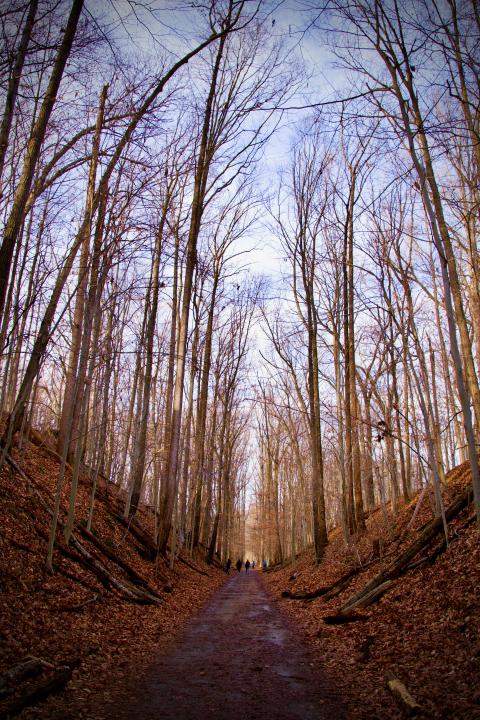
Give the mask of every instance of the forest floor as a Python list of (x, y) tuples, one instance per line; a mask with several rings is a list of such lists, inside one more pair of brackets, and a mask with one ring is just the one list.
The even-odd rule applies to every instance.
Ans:
[[(3, 467), (0, 477), (0, 716), (62, 720), (147, 717), (148, 709), (140, 704), (141, 716), (129, 705), (128, 696), (143, 697), (145, 689), (139, 679), (155, 684), (168, 665), (177, 668), (168, 695), (181, 696), (194, 663), (198, 668), (192, 710), (184, 716), (172, 702), (156, 708), (156, 717), (195, 720), (199, 694), (216, 720), (232, 715), (232, 707), (245, 709), (244, 719), (294, 717), (295, 698), (305, 718), (349, 717), (356, 720), (404, 717), (405, 712), (385, 685), (390, 673), (403, 682), (420, 706), (419, 717), (470, 720), (480, 717), (480, 546), (471, 504), (449, 524), (449, 546), (443, 553), (441, 534), (419, 557), (423, 562), (399, 577), (379, 601), (358, 612), (365, 620), (343, 625), (326, 625), (324, 617), (337, 613), (343, 603), (413, 542), (432, 515), (432, 498), (425, 494), (417, 511), (418, 498), (400, 511), (394, 523), (387, 509), (368, 518), (368, 532), (346, 546), (338, 530), (331, 535), (324, 562), (316, 566), (309, 551), (292, 565), (273, 572), (229, 578), (221, 571), (185, 554), (178, 558), (173, 571), (162, 562), (155, 567), (141, 534), (134, 537), (119, 520), (123, 499), (114, 486), (104, 482), (99, 489), (93, 524), (93, 539), (83, 533), (89, 505), (89, 483), (80, 483), (75, 534), (79, 547), (66, 546), (59, 531), (52, 575), (44, 568), (53, 489), (58, 472), (58, 460), (45, 450), (29, 444), (17, 460), (27, 475)], [(346, 588), (333, 599), (293, 600), (280, 595), (312, 591), (333, 584), (349, 570), (355, 570)], [(452, 471), (444, 497), (447, 506), (470, 482), (467, 465)], [(81, 547), (100, 562), (109, 575), (121, 583), (115, 590), (107, 579), (102, 582), (79, 554)], [(35, 676), (4, 684), (5, 672), (30, 658)], [(137, 587), (159, 597), (158, 605), (127, 601), (123, 589)], [(153, 534), (152, 515), (144, 507), (135, 525)], [(64, 677), (58, 692), (41, 701), (42, 689)], [(214, 639), (224, 657), (217, 662), (210, 657)], [(324, 713), (319, 712), (315, 688), (324, 692)], [(295, 694), (301, 686), (311, 694), (313, 705)], [(256, 706), (251, 699), (264, 694), (270, 704)], [(251, 591), (253, 606), (243, 605), (242, 592)], [(69, 482), (65, 484), (62, 507), (66, 508)], [(380, 549), (380, 558), (373, 557), (372, 540)], [(233, 656), (227, 673), (220, 663)], [(131, 585), (135, 573), (145, 584)], [(333, 710), (340, 696), (344, 709)], [(265, 583), (271, 593), (270, 600), (263, 595)], [(290, 715), (275, 715), (287, 707)], [(281, 689), (275, 684), (284, 672)], [(208, 695), (213, 685), (217, 700)], [(31, 706), (19, 710), (26, 699)], [(213, 634), (212, 617), (219, 636)]]
[[(474, 720), (480, 717), (480, 536), (475, 525), (472, 503), (449, 524), (449, 547), (442, 552), (442, 533), (438, 535), (435, 542), (414, 559), (422, 562), (398, 578), (378, 602), (358, 611), (363, 621), (334, 625), (328, 624), (328, 617), (336, 615), (347, 600), (404, 551), (418, 537), (421, 530), (433, 516), (433, 498), (427, 495), (422, 498), (416, 517), (414, 513), (419, 497), (403, 508), (393, 521), (389, 512), (378, 511), (369, 518), (367, 533), (346, 546), (339, 530), (332, 534), (323, 563), (316, 565), (312, 551), (302, 555), (295, 564), (265, 574), (268, 586), (282, 608), (298, 626), (329, 673), (346, 704), (351, 720), (369, 720), (405, 717), (408, 713), (387, 687), (388, 678), (394, 677), (401, 681), (420, 707), (413, 711), (419, 717), (439, 719)], [(345, 589), (334, 598), (292, 599), (281, 595), (298, 595), (331, 585), (353, 567), (359, 570)], [(467, 463), (450, 472), (444, 498), (446, 507), (471, 481)], [(371, 542), (375, 537), (381, 548), (381, 558), (374, 561)]]
[[(146, 556), (146, 549), (117, 519), (123, 500), (114, 486), (103, 484), (99, 490), (92, 527), (94, 536), (138, 574), (161, 599), (159, 604), (144, 604), (128, 601), (112, 587), (107, 587), (84, 564), (74, 548), (67, 548), (59, 531), (54, 560), (54, 574), (47, 572), (45, 564), (50, 518), (43, 503), (53, 507), (52, 494), (59, 467), (58, 462), (51, 454), (29, 444), (22, 459), (16, 452), (15, 457), (27, 474), (27, 478), (5, 466), (0, 473), (0, 717), (79, 719), (96, 717), (98, 708), (108, 704), (111, 695), (131, 678), (140, 676), (160, 651), (171, 644), (192, 617), (225, 581), (225, 573), (185, 554), (178, 558), (172, 571), (163, 561), (157, 566)], [(132, 587), (129, 577), (121, 568), (81, 535), (88, 513), (90, 490), (88, 484), (81, 482), (78, 493), (76, 538), (89, 553), (100, 561), (105, 569), (127, 587)], [(43, 666), (39, 675), (2, 685), (3, 673), (31, 658), (41, 659)], [(47, 682), (61, 680), (63, 668), (71, 678), (65, 687), (42, 702), (36, 702)], [(138, 514), (138, 524), (153, 532), (151, 514), (143, 508)], [(67, 508), (67, 493), (70, 483), (66, 481), (62, 506)], [(30, 698), (33, 705), (21, 711), (19, 704)], [(59, 550), (70, 550), (70, 558)]]

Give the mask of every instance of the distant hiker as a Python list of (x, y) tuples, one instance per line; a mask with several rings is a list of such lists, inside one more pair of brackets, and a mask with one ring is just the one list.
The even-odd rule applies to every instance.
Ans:
[(252, 570), (256, 569), (255, 568), (255, 562), (253, 559), (252, 564)]
[(226, 562), (226, 566), (225, 570), (228, 575), (230, 573), (231, 565), (231, 560), (229, 557)]
[(248, 574), (248, 571), (250, 567), (250, 561), (247, 559), (245, 563), (245, 566), (246, 574)]
[(236, 563), (236, 567), (238, 572), (240, 573), (242, 566), (242, 562), (239, 558)]
[(267, 569), (267, 561), (264, 559), (262, 562), (262, 567), (264, 571)]

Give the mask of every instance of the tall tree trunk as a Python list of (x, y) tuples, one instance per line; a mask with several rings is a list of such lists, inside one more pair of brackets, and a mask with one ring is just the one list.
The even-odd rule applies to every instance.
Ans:
[(78, 23), (83, 6), (85, 0), (73, 0), (62, 41), (57, 54), (43, 102), (30, 136), (26, 151), (22, 172), (16, 188), (10, 213), (6, 223), (4, 235), (0, 250), (0, 317), (3, 316), (5, 300), (12, 259), (24, 216), (24, 210), (30, 191), (36, 166), (44, 140), (49, 119), (54, 106), (66, 63), (70, 54)]
[(204, 116), (199, 153), (196, 167), (189, 232), (178, 343), (176, 355), (177, 361), (172, 413), (172, 423), (164, 492), (160, 508), (158, 546), (160, 554), (165, 554), (169, 535), (176, 487), (183, 400), (183, 391), (189, 319), (194, 271), (196, 263), (197, 243), (204, 207), (204, 201), (211, 158), (208, 151), (208, 144), (213, 103), (217, 87), (217, 82), (227, 36), (223, 35), (220, 39), (213, 70)]
[[(88, 406), (90, 398), (90, 388), (94, 367), (94, 358), (100, 325), (99, 308), (101, 296), (106, 279), (107, 268), (103, 268), (102, 276), (100, 276), (100, 260), (107, 200), (105, 197), (99, 209), (95, 234), (88, 296), (86, 300), (84, 327), (77, 374), (72, 403), (68, 420), (67, 432), (62, 452), (68, 459), (69, 447), (74, 446), (74, 470), (71, 487), (69, 511), (64, 531), (66, 541), (69, 542), (74, 524), (75, 504), (80, 467), (83, 453), (83, 443), (86, 436)], [(95, 317), (97, 317), (96, 328), (92, 338)], [(90, 373), (86, 372), (90, 363)], [(92, 354), (89, 362), (90, 350)]]
[(317, 563), (322, 560), (328, 540), (326, 524), (324, 486), (323, 451), (322, 446), (318, 376), (319, 372), (316, 325), (313, 315), (314, 311), (312, 306), (309, 310), (311, 314), (308, 331), (309, 335), (309, 376), (308, 380), (310, 400), (310, 437), (312, 449), (312, 500), (315, 554)]
[(200, 535), (200, 528), (202, 495), (204, 480), (204, 464), (206, 420), (211, 362), (212, 356), (213, 326), (216, 298), (219, 278), (217, 272), (215, 272), (205, 335), (205, 346), (203, 356), (203, 363), (197, 417), (195, 436), (195, 445), (194, 474), (196, 482), (192, 547), (197, 547)]
[(356, 167), (350, 167), (351, 182), (347, 220), (347, 232), (348, 253), (346, 261), (348, 270), (347, 275), (347, 293), (348, 331), (346, 339), (349, 345), (348, 356), (348, 386), (346, 377), (346, 392), (349, 396), (352, 458), (351, 467), (354, 501), (355, 528), (357, 532), (365, 531), (365, 524), (362, 489), (361, 465), (358, 428), (358, 404), (356, 384), (355, 333), (354, 293), (354, 219), (353, 215), (356, 189)]
[(352, 188), (351, 186), (347, 208), (347, 218), (344, 228), (342, 268), (343, 272), (343, 338), (344, 360), (344, 400), (343, 404), (345, 415), (345, 456), (346, 498), (347, 521), (350, 534), (356, 533), (357, 527), (355, 509), (353, 451), (353, 443), (351, 378), (350, 377), (352, 366), (350, 359), (352, 348), (350, 337), (350, 315), (349, 311), (350, 303), (350, 289), (348, 260), (349, 256), (349, 222), (348, 218), (352, 201)]
[[(92, 149), (92, 156), (89, 173), (85, 214), (85, 231), (81, 243), (81, 250), (72, 329), (72, 339), (67, 368), (64, 395), (57, 442), (57, 453), (62, 454), (65, 442), (71, 442), (71, 437), (67, 438), (67, 428), (69, 424), (71, 415), (73, 415), (72, 434), (76, 436), (78, 427), (78, 399), (75, 407), (74, 397), (77, 378), (78, 362), (82, 340), (84, 327), (85, 304), (88, 279), (88, 266), (90, 254), (91, 228), (93, 217), (93, 207), (100, 141), (108, 86), (104, 86), (101, 92)], [(73, 441), (68, 451), (68, 457), (72, 457), (75, 443)]]
[[(10, 446), (14, 435), (21, 426), (25, 410), (34, 380), (38, 373), (51, 335), (51, 327), (62, 291), (70, 273), (85, 232), (86, 222), (85, 217), (68, 254), (63, 267), (58, 276), (50, 299), (48, 303), (40, 326), (17, 398), (1, 441), (3, 448), (1, 465)], [(218, 38), (222, 43), (237, 21), (242, 8), (237, 9), (237, 15), (232, 19), (231, 6), (228, 16), (222, 24), (221, 31), (212, 33), (207, 39), (177, 61), (160, 79), (133, 115), (115, 148), (98, 185), (93, 205), (93, 213), (97, 209), (102, 197), (107, 191), (110, 178), (124, 150), (130, 141), (140, 121), (160, 95), (171, 78), (194, 57)], [(6, 245), (6, 253), (10, 258), (15, 244), (16, 234), (9, 231), (9, 239)], [(12, 210), (12, 224), (16, 223), (16, 213)], [(0, 285), (2, 280), (3, 263), (0, 263)], [(5, 288), (0, 287), (0, 292), (5, 298)], [(5, 276), (8, 283), (9, 264)], [(197, 212), (195, 225), (199, 219)], [(191, 265), (194, 261), (194, 255), (191, 259)], [(76, 0), (75, 7), (81, 0)], [(19, 205), (21, 211), (23, 201)], [(205, 182), (201, 185), (205, 189)]]
[(340, 356), (340, 344), (337, 332), (334, 332), (333, 339), (333, 354), (335, 374), (336, 406), (338, 459), (341, 482), (340, 494), (341, 514), (341, 522), (345, 542), (349, 542), (349, 526), (347, 514), (347, 507), (348, 503), (347, 494), (346, 468), (345, 447), (344, 414), (344, 402), (342, 390), (342, 378)]
[(216, 378), (212, 405), (211, 420), (211, 424), (209, 436), (208, 448), (205, 466), (205, 471), (207, 491), (205, 506), (205, 516), (202, 531), (202, 541), (205, 546), (210, 535), (213, 494), (213, 487), (214, 485), (213, 476), (216, 433), (218, 410), (217, 412), (218, 389), (218, 383)]
[(365, 388), (364, 397), (365, 421), (365, 483), (367, 506), (370, 512), (374, 511), (375, 505), (374, 478), (373, 471), (373, 434), (371, 408), (371, 395)]
[[(413, 75), (409, 58), (407, 58), (407, 71), (403, 77), (411, 104), (411, 114), (408, 110), (399, 81), (398, 68), (384, 51), (378, 49), (391, 77), (393, 91), (397, 99), (402, 122), (406, 135), (411, 158), (419, 178), (422, 197), (431, 227), (434, 241), (440, 260), (445, 304), (449, 330), (450, 348), (454, 364), (458, 394), (461, 405), (471, 467), (474, 498), (478, 526), (480, 529), (480, 472), (470, 402), (471, 397), (477, 426), (480, 422), (480, 390), (473, 359), (472, 347), (464, 309), (456, 262), (447, 222), (445, 218), (441, 194), (437, 182), (418, 98), (413, 86)], [(457, 328), (460, 338), (461, 355), (457, 337)]]
[(11, 72), (8, 85), (4, 111), (0, 128), (0, 197), (2, 194), (2, 180), (5, 160), (16, 101), (26, 55), (34, 24), (38, 6), (38, 0), (30, 0), (24, 27)]
[[(110, 385), (113, 368), (114, 360), (112, 356), (112, 337), (114, 312), (110, 311), (108, 316), (105, 340), (106, 352), (107, 359), (103, 381), (103, 388), (102, 409), (100, 427), (98, 437), (95, 461), (93, 467), (92, 487), (91, 491), (89, 511), (87, 525), (87, 529), (91, 531), (93, 519), (97, 486), (98, 478), (104, 471), (105, 447), (107, 434), (110, 393)], [(115, 399), (111, 405), (115, 408)]]
[(160, 264), (163, 242), (164, 228), (170, 204), (170, 194), (168, 190), (162, 208), (162, 213), (156, 235), (155, 242), (152, 273), (150, 288), (150, 305), (146, 327), (145, 373), (143, 387), (142, 406), (139, 429), (137, 427), (136, 447), (133, 453), (135, 460), (132, 470), (131, 479), (132, 492), (128, 518), (133, 518), (137, 511), (141, 495), (145, 465), (147, 429), (149, 416), (153, 361), (153, 349), (158, 309)]
[(400, 463), (400, 474), (402, 491), (402, 495), (405, 502), (409, 501), (410, 495), (407, 480), (403, 440), (402, 427), (400, 416), (400, 399), (398, 390), (397, 371), (397, 359), (395, 356), (395, 349), (393, 333), (393, 322), (390, 315), (390, 345), (389, 349), (390, 361), (391, 393), (392, 391), (392, 408), (394, 417), (395, 429), (397, 437), (397, 441), (398, 455)]
[[(137, 348), (133, 380), (131, 383), (131, 392), (127, 415), (127, 422), (123, 438), (123, 444), (121, 459), (119, 469), (117, 476), (117, 481), (118, 485), (123, 486), (125, 479), (125, 470), (132, 431), (133, 421), (141, 368), (142, 349), (144, 340), (145, 324), (144, 320)], [(128, 518), (130, 499), (125, 508), (125, 517)]]

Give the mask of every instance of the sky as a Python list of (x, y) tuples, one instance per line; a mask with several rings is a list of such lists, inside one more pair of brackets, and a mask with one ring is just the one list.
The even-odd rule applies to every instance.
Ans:
[[(262, 10), (271, 12), (268, 21), (270, 33), (290, 49), (290, 62), (302, 62), (306, 75), (295, 96), (289, 98), (289, 105), (296, 108), (283, 113), (277, 130), (266, 146), (259, 168), (258, 184), (262, 193), (271, 195), (278, 183), (278, 175), (282, 170), (288, 172), (290, 149), (300, 125), (312, 111), (308, 108), (299, 109), (308, 104), (333, 99), (343, 85), (343, 76), (333, 66), (331, 53), (318, 30), (312, 29), (306, 32), (312, 15), (302, 11), (300, 3), (293, 0), (279, 3), (263, 0)], [(166, 50), (179, 58), (195, 45), (200, 33), (194, 19), (199, 17), (186, 6), (180, 10), (177, 1), (152, 0), (149, 7), (141, 7), (125, 0), (97, 0), (94, 12), (104, 12), (112, 22), (112, 32), (117, 39), (122, 38), (122, 45), (127, 52), (140, 51), (153, 57)], [(278, 241), (270, 229), (271, 220), (266, 209), (261, 211), (254, 231), (245, 241), (252, 248), (247, 258), (251, 273), (266, 275), (270, 280), (269, 294), (273, 299), (288, 296), (288, 287), (281, 281), (284, 268), (281, 248)], [(265, 378), (271, 371), (260, 358), (260, 351), (265, 349), (267, 341), (260, 320), (254, 324), (252, 335), (253, 347), (251, 380), (253, 396), (258, 374)], [(249, 474), (254, 477), (257, 463), (254, 451)], [(253, 497), (251, 487), (248, 493), (249, 502)], [(120, 23), (120, 16), (128, 19)], [(239, 262), (245, 265), (245, 256)], [(254, 450), (255, 440), (252, 436)]]

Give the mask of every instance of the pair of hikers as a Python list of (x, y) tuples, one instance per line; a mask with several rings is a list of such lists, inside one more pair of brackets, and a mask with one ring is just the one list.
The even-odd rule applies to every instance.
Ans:
[[(241, 560), (239, 558), (236, 563), (237, 572), (240, 573), (240, 572), (242, 568), (242, 564), (243, 564)], [(248, 568), (247, 571), (248, 573)]]

